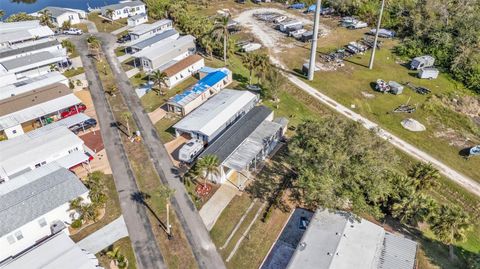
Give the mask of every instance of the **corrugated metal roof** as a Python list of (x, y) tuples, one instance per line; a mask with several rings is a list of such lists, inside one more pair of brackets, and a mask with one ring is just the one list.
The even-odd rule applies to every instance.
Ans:
[(168, 24), (172, 25), (172, 21), (168, 19), (164, 19), (160, 20), (150, 24), (145, 23), (145, 24), (138, 25), (134, 27), (129, 29), (128, 32), (132, 34), (140, 36), (156, 29), (165, 25), (169, 25)]
[(0, 218), (3, 222), (0, 226), (0, 236), (7, 234), (19, 228), (25, 224), (65, 204), (79, 196), (88, 193), (87, 189), (77, 177), (70, 171), (55, 164), (48, 164), (40, 168), (31, 171), (4, 183), (0, 189)]
[(128, 7), (144, 6), (145, 4), (141, 1), (129, 1), (125, 2), (116, 4), (108, 5), (101, 8), (102, 13), (103, 12), (109, 9), (110, 9), (114, 11), (118, 9), (122, 9)]
[(50, 52), (46, 51), (42, 51), (42, 52), (37, 53), (8, 60), (0, 62), (0, 64), (4, 66), (8, 71), (19, 68), (20, 67), (24, 67), (37, 64), (37, 63), (41, 63), (45, 61), (52, 60), (52, 62), (57, 62), (56, 57)]
[(174, 51), (185, 46), (187, 46), (195, 48), (195, 42), (194, 44), (195, 37), (189, 35), (185, 35), (187, 36), (182, 36), (176, 40), (172, 40), (166, 43), (162, 43), (157, 46), (153, 46), (145, 49), (139, 52), (134, 54), (133, 56), (138, 58), (143, 57), (153, 61), (158, 58), (160, 58), (166, 55), (171, 55), (171, 59), (172, 59), (179, 55), (173, 54), (171, 53)]
[(66, 95), (31, 107), (0, 117), (0, 131), (20, 124), (53, 113), (61, 110), (81, 103), (81, 100), (73, 94)]
[(174, 39), (171, 37), (173, 37), (179, 34), (175, 29), (170, 29), (146, 39), (142, 39), (142, 40), (134, 44), (130, 45), (130, 47), (140, 50), (145, 49), (143, 48), (149, 47), (155, 44), (165, 40), (169, 38)]
[(387, 232), (385, 235), (383, 247), (378, 268), (381, 269), (410, 269), (414, 268), (416, 255), (417, 243), (413, 241), (403, 237), (397, 236)]
[(2, 33), (9, 32), (13, 32), (21, 30), (25, 30), (32, 29), (37, 27), (41, 27), (40, 21), (38, 20), (33, 20), (29, 21), (9, 22), (0, 22), (0, 34)]
[(208, 136), (212, 135), (237, 113), (248, 104), (253, 102), (258, 97), (252, 93), (247, 91), (243, 91), (224, 89), (185, 117), (174, 125), (174, 128), (178, 129), (198, 132)]
[(235, 151), (231, 153), (229, 157), (225, 160), (224, 165), (237, 171), (241, 171), (246, 169), (248, 165), (252, 162), (265, 146), (267, 141), (273, 137), (280, 130), (282, 126), (277, 123), (269, 121), (263, 121), (241, 144)]
[(178, 94), (169, 99), (169, 103), (175, 105), (183, 107), (185, 106), (216, 84), (224, 79), (228, 76), (228, 72), (231, 72), (227, 69), (222, 70), (218, 70), (212, 73), (210, 73), (202, 79), (197, 82), (194, 86), (180, 94)]
[(60, 45), (60, 43), (56, 40), (50, 40), (48, 39), (44, 41), (46, 42), (38, 42), (28, 46), (11, 49), (4, 51), (0, 52), (0, 59), (8, 57), (26, 53), (42, 49)]
[(93, 254), (90, 254), (81, 249), (78, 245), (73, 242), (66, 233), (62, 232), (50, 238), (46, 241), (2, 267), (3, 269), (38, 268), (40, 264), (42, 269), (74, 268), (77, 269), (91, 269), (98, 268), (98, 261)]
[[(18, 172), (36, 163), (39, 163), (51, 157), (56, 158), (62, 157), (66, 151), (82, 145), (84, 144), (83, 140), (78, 137), (66, 127), (61, 126), (51, 130), (33, 133), (28, 133), (0, 142), (0, 152), (2, 152), (0, 159), (0, 169), (4, 170), (8, 176)], [(83, 148), (79, 148), (78, 150), (83, 152)]]
[(219, 158), (219, 163), (223, 163), (251, 134), (257, 127), (270, 116), (273, 111), (264, 106), (258, 106), (253, 108), (245, 115), (241, 118), (216, 140), (203, 151), (199, 158), (209, 155), (215, 155)]

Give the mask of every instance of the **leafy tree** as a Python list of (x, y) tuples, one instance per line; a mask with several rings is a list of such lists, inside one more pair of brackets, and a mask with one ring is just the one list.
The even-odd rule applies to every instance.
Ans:
[(103, 183), (104, 178), (103, 174), (97, 171), (88, 175), (88, 179), (86, 180), (85, 184), (89, 190), (89, 197), (95, 207), (102, 205), (106, 202), (107, 197), (105, 193), (106, 192), (106, 188), (104, 182)]
[(40, 14), (39, 18), (40, 24), (45, 26), (52, 27), (53, 27), (53, 24), (51, 20), (51, 13), (47, 10), (45, 9), (38, 12), (39, 16)]
[(267, 78), (266, 93), (265, 95), (274, 101), (278, 101), (278, 93), (284, 89), (287, 83), (287, 81), (284, 75), (278, 70), (274, 67), (271, 67), (268, 72), (266, 78)]
[(64, 21), (61, 27), (63, 30), (67, 30), (71, 28), (72, 25), (70, 20), (66, 20), (68, 21)]
[(113, 24), (113, 19), (114, 11), (112, 9), (108, 9), (105, 11), (105, 15), (109, 18), (110, 18), (109, 22)]
[(430, 197), (424, 194), (419, 195), (415, 195), (411, 197), (404, 197), (400, 202), (396, 203), (392, 206), (392, 216), (400, 220), (400, 222), (408, 224), (417, 227), (418, 223), (426, 221), (432, 214), (436, 210), (437, 206), (436, 202)]
[(430, 224), (430, 228), (434, 235), (441, 241), (445, 244), (449, 246), (449, 254), (450, 260), (454, 260), (455, 257), (453, 244), (466, 240), (465, 233), (472, 227), (470, 221), (468, 214), (466, 213), (460, 208), (456, 206), (448, 205), (442, 205), (437, 211), (435, 216), (431, 218)]
[(440, 178), (439, 171), (430, 163), (417, 162), (409, 171), (409, 176), (416, 180), (417, 190), (428, 190), (432, 187), (437, 185)]
[(268, 69), (271, 67), (268, 54), (263, 53), (259, 53), (255, 54), (255, 61), (256, 63), (255, 70), (259, 79), (259, 81), (261, 84), (263, 80), (266, 76)]
[(81, 219), (85, 221), (85, 222), (92, 221), (96, 221), (98, 217), (98, 213), (97, 209), (93, 204), (89, 203), (90, 204), (86, 204), (82, 205), (81, 210), (80, 208)]
[(299, 125), (297, 129), (297, 133), (290, 141), (288, 148), (292, 167), (296, 170), (298, 177), (294, 183), (298, 191), (297, 196), (309, 207), (316, 208), (320, 206), (332, 208), (349, 209), (359, 212), (368, 212), (378, 217), (382, 217), (381, 206), (388, 200), (391, 193), (391, 183), (385, 179), (391, 169), (398, 161), (393, 153), (392, 148), (387, 145), (385, 141), (376, 138), (374, 132), (363, 129), (358, 123), (334, 116), (330, 116), (316, 121), (309, 120)]
[(101, 49), (101, 41), (95, 36), (91, 35), (87, 38), (87, 42), (90, 49), (94, 51), (96, 59), (97, 57), (97, 60)]
[(204, 48), (205, 52), (211, 60), (213, 51), (214, 47), (214, 44), (212, 38), (209, 36), (203, 36), (200, 40), (200, 45)]
[(36, 17), (25, 13), (25, 12), (21, 12), (19, 13), (13, 14), (8, 17), (5, 21), (6, 22), (13, 22), (26, 21), (35, 20), (38, 18)]
[(5, 15), (5, 11), (4, 10), (0, 10), (0, 22), (1, 20)]
[(70, 201), (69, 206), (69, 210), (72, 211), (80, 211), (81, 208), (83, 203), (83, 199), (82, 197), (78, 197)]
[(243, 56), (243, 63), (245, 67), (249, 70), (249, 83), (251, 86), (252, 82), (253, 72), (255, 70), (256, 60), (256, 55), (252, 53), (248, 53)]
[(165, 95), (165, 92), (163, 90), (164, 88), (168, 88), (167, 82), (168, 78), (168, 75), (164, 72), (158, 71), (160, 70), (155, 70), (150, 76), (154, 83), (157, 87), (157, 94), (164, 95)]
[(229, 36), (228, 23), (230, 19), (230, 16), (220, 16), (222, 17), (218, 17), (215, 21), (214, 29), (213, 29), (212, 33), (216, 40), (218, 41), (222, 40), (223, 42), (223, 56), (224, 64), (227, 65), (227, 46), (229, 42)]
[(221, 171), (220, 173), (219, 161), (218, 157), (215, 155), (206, 155), (198, 160), (196, 164), (196, 166), (201, 175), (203, 176), (204, 180), (204, 185), (206, 188), (207, 184), (207, 179), (209, 179), (213, 181), (213, 177), (217, 177), (220, 176)]

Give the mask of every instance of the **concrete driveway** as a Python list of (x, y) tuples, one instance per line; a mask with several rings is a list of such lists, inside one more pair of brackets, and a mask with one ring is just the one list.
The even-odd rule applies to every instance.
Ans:
[(199, 213), (208, 231), (212, 229), (217, 220), (220, 215), (230, 202), (235, 196), (240, 194), (240, 191), (235, 187), (227, 182), (221, 186), (207, 202), (200, 210)]

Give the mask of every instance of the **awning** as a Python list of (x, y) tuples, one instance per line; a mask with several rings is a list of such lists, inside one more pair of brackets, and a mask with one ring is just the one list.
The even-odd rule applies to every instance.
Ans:
[(80, 151), (75, 151), (70, 154), (60, 159), (56, 160), (56, 161), (60, 166), (65, 168), (68, 169), (77, 165), (88, 161), (89, 160), (89, 156), (84, 152)]

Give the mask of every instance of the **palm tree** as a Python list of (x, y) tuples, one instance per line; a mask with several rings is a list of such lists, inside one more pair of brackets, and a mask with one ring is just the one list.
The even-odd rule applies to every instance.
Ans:
[(252, 78), (254, 69), (255, 71), (256, 59), (256, 55), (252, 53), (247, 53), (243, 58), (243, 63), (247, 68), (249, 71), (249, 85), (253, 84), (252, 83)]
[(75, 46), (70, 40), (66, 39), (61, 41), (61, 45), (65, 48), (66, 48), (67, 52), (71, 54), (72, 53), (74, 52), (76, 48)]
[(410, 170), (408, 175), (416, 180), (417, 187), (417, 191), (424, 190), (428, 190), (432, 187), (437, 185), (440, 178), (439, 171), (430, 163), (419, 162), (413, 166)]
[(110, 23), (114, 24), (113, 23), (113, 19), (114, 11), (112, 9), (108, 9), (105, 11), (105, 15), (109, 18), (110, 18)]
[(175, 193), (175, 189), (171, 189), (166, 186), (162, 186), (161, 190), (160, 191), (160, 195), (166, 202), (166, 212), (167, 216), (166, 227), (166, 231), (169, 238), (170, 238), (173, 236), (172, 234), (170, 222), (170, 200), (171, 196)]
[(107, 197), (105, 193), (105, 185), (103, 181), (103, 177), (97, 175), (97, 174), (93, 173), (91, 174), (90, 174), (85, 184), (89, 190), (89, 197), (95, 207), (102, 205), (106, 202)]
[(106, 253), (106, 256), (112, 261), (113, 261), (118, 268), (126, 268), (127, 266), (128, 261), (124, 255), (120, 252), (120, 248), (118, 247), (116, 247)]
[(64, 31), (65, 30), (70, 29), (72, 25), (70, 20), (66, 20), (68, 21), (64, 21), (61, 27)]
[(38, 12), (39, 16), (40, 14), (39, 18), (40, 24), (50, 27), (54, 26), (53, 25), (51, 19), (51, 13), (47, 10), (45, 9)]
[(260, 83), (262, 83), (262, 82), (265, 77), (267, 72), (270, 67), (270, 64), (268, 55), (264, 53), (260, 53), (262, 54), (256, 54), (255, 57), (255, 70), (257, 71), (257, 75), (259, 79)]
[(116, 261), (116, 260), (120, 254), (120, 248), (118, 247), (116, 247), (106, 253), (106, 256), (110, 259)]
[(4, 10), (0, 10), (0, 22), (5, 15), (5, 11)]
[(200, 41), (201, 46), (203, 47), (206, 53), (210, 59), (212, 58), (213, 48), (214, 45), (213, 42), (212, 38), (208, 36), (205, 36), (201, 38)]
[(80, 211), (83, 203), (83, 199), (82, 197), (78, 197), (70, 201), (69, 206), (69, 211)]
[(162, 89), (163, 89), (163, 86), (168, 87), (167, 83), (168, 75), (164, 72), (158, 71), (160, 70), (156, 70), (150, 74), (151, 78), (154, 82), (154, 85), (156, 85), (158, 90), (157, 93), (163, 95), (165, 94)]
[(461, 208), (455, 206), (447, 205), (442, 205), (438, 210), (435, 216), (431, 218), (430, 224), (430, 228), (434, 235), (441, 241), (449, 246), (449, 254), (451, 261), (455, 259), (453, 244), (456, 242), (461, 242), (465, 240), (465, 234), (471, 227), (471, 225), (468, 214), (464, 212)]
[(430, 197), (424, 194), (416, 195), (412, 197), (404, 197), (400, 202), (393, 204), (391, 211), (392, 216), (400, 220), (400, 222), (409, 224), (415, 227), (417, 226), (419, 222), (422, 222), (427, 220), (437, 208), (436, 201)]
[(218, 157), (215, 155), (206, 155), (198, 160), (196, 165), (199, 172), (203, 175), (204, 179), (204, 188), (208, 187), (207, 186), (207, 179), (209, 179), (213, 182), (212, 177), (216, 177), (220, 176), (221, 171), (220, 170)]
[(130, 129), (129, 122), (132, 116), (131, 112), (127, 111), (126, 111), (122, 113), (122, 117), (126, 123), (127, 128), (127, 132), (129, 138), (131, 134)]
[(212, 33), (214, 37), (217, 41), (223, 40), (223, 54), (224, 64), (227, 65), (227, 48), (229, 37), (228, 23), (230, 18), (230, 15), (226, 15), (228, 16), (223, 16), (219, 17), (215, 20), (215, 24)]
[(95, 57), (99, 57), (98, 56), (101, 46), (101, 41), (96, 37), (92, 35), (91, 35), (87, 38), (87, 42), (89, 46), (89, 48), (95, 51)]
[(81, 207), (81, 218), (86, 222), (88, 222), (90, 220), (95, 222), (96, 221), (98, 216), (98, 212), (96, 207), (90, 203), (91, 204), (86, 204)]
[(118, 90), (118, 87), (114, 84), (108, 87), (107, 88), (106, 93), (107, 93), (112, 96), (115, 96), (115, 94)]

